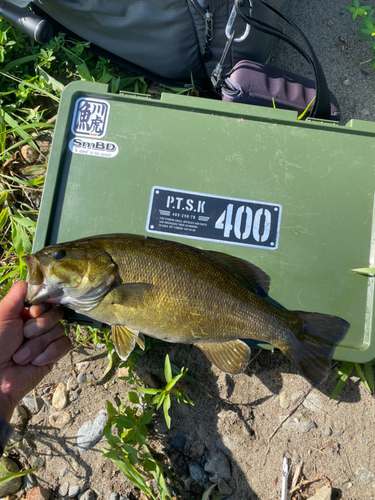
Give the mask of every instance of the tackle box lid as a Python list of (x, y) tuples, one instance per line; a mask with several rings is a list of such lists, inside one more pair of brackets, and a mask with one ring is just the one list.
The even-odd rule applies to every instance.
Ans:
[[(374, 305), (374, 277), (355, 273), (352, 269), (375, 268), (374, 198), (375, 185), (373, 161), (375, 149), (375, 123), (352, 120), (345, 126), (316, 119), (298, 120), (295, 112), (164, 93), (159, 101), (143, 95), (125, 93), (117, 95), (109, 93), (107, 85), (87, 82), (75, 82), (67, 86), (61, 98), (34, 243), (33, 252), (48, 245), (100, 234), (121, 233), (143, 234), (177, 241), (206, 249), (228, 253), (251, 262), (263, 269), (271, 278), (270, 296), (288, 309), (318, 312), (340, 316), (351, 323), (348, 334), (335, 351), (334, 359), (356, 362), (369, 362), (375, 358)], [(91, 320), (80, 317), (80, 322), (99, 326)], [(256, 346), (272, 349), (268, 344), (254, 342)]]

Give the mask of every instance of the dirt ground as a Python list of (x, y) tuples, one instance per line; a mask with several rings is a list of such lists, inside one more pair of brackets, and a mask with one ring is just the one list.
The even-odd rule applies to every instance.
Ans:
[[(374, 401), (357, 376), (352, 376), (335, 401), (328, 400), (336, 384), (330, 381), (314, 389), (282, 355), (253, 350), (251, 363), (244, 374), (232, 377), (224, 374), (210, 364), (201, 352), (193, 346), (155, 344), (139, 364), (139, 375), (150, 372), (162, 378), (164, 357), (168, 352), (175, 365), (185, 366), (205, 391), (192, 387), (187, 388), (195, 407), (173, 403), (171, 410), (172, 426), (167, 430), (160, 413), (151, 426), (152, 446), (169, 461), (172, 455), (170, 444), (174, 437), (182, 436), (186, 442), (179, 452), (188, 462), (193, 460), (192, 448), (200, 448), (200, 457), (222, 451), (231, 462), (231, 478), (227, 481), (233, 492), (229, 500), (271, 500), (280, 498), (283, 456), (290, 458), (291, 479), (300, 463), (303, 471), (297, 481), (310, 480), (292, 498), (309, 498), (322, 486), (329, 484), (333, 487), (332, 498), (359, 500), (375, 498), (375, 452)], [(61, 430), (52, 428), (47, 419), (53, 410), (46, 404), (30, 419), (21, 455), (16, 448), (13, 453), (23, 465), (41, 466), (36, 475), (39, 484), (51, 487), (55, 498), (62, 483), (88, 485), (102, 498), (108, 498), (113, 491), (125, 496), (132, 491), (136, 498), (143, 498), (111, 463), (102, 456), (101, 449), (105, 444), (104, 439), (88, 452), (78, 453), (76, 445), (77, 432), (84, 422), (94, 419), (100, 410), (106, 408), (106, 400), (113, 401), (116, 395), (125, 403), (128, 386), (115, 375), (107, 385), (83, 385), (81, 394), (65, 408), (72, 418), (72, 423)], [(298, 0), (285, 0), (284, 10), (303, 30), (315, 48), (327, 77), (328, 83), (340, 103), (344, 123), (350, 119), (375, 120), (375, 70), (371, 69), (369, 45), (356, 35), (358, 28), (346, 10), (347, 0), (331, 0), (324, 2), (302, 2)], [(58, 364), (36, 392), (40, 398), (48, 386), (51, 393), (57, 383), (68, 380), (77, 362), (90, 360), (89, 379), (102, 374), (107, 363), (104, 351), (90, 345), (73, 351)], [(283, 43), (277, 43), (271, 62), (304, 75), (311, 75), (304, 61)], [(190, 492), (190, 498), (201, 498), (201, 491), (182, 479), (178, 482), (171, 467), (166, 475), (174, 476), (177, 486)], [(61, 478), (61, 472), (65, 467), (68, 472)]]

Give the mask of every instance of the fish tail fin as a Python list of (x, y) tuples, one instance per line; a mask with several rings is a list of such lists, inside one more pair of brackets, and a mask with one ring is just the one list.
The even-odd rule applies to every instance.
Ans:
[(299, 319), (300, 327), (289, 346), (281, 351), (294, 363), (302, 374), (314, 384), (319, 384), (323, 382), (327, 379), (335, 347), (343, 340), (350, 326), (348, 322), (341, 318), (329, 315), (316, 313), (310, 313), (299, 311), (293, 311)]

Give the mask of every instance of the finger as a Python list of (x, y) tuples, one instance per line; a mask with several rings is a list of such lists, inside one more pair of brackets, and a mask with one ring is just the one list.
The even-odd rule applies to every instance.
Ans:
[(23, 329), (23, 333), (24, 337), (29, 338), (33, 338), (37, 336), (45, 333), (52, 329), (63, 317), (63, 310), (58, 306), (54, 306), (47, 311), (36, 318), (28, 320), (25, 324)]
[(69, 352), (71, 347), (71, 341), (68, 337), (64, 336), (55, 341), (48, 345), (44, 352), (32, 361), (33, 366), (43, 366), (55, 363)]
[(27, 289), (27, 282), (18, 282), (12, 286), (8, 293), (0, 303), (0, 321), (9, 321), (19, 319), (24, 309), (24, 302), (26, 297)]
[(29, 340), (22, 345), (16, 352), (13, 356), (13, 361), (19, 365), (23, 365), (27, 364), (36, 358), (43, 353), (48, 346), (50, 344), (66, 335), (62, 324), (58, 324), (49, 331), (43, 334)]
[(48, 311), (53, 307), (52, 304), (50, 304), (45, 302), (37, 305), (32, 305), (34, 306), (29, 307), (29, 317), (32, 318), (36, 318), (40, 316), (44, 313)]

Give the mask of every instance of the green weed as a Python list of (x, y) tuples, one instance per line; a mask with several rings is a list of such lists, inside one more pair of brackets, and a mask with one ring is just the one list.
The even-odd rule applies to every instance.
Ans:
[(352, 18), (354, 21), (357, 17), (361, 17), (360, 28), (358, 35), (364, 36), (367, 42), (371, 42), (371, 48), (372, 58), (366, 62), (371, 62), (374, 69), (375, 67), (375, 39), (373, 38), (375, 35), (375, 20), (374, 13), (375, 11), (373, 7), (367, 5), (365, 6), (361, 6), (358, 0), (353, 0), (353, 6), (347, 6), (346, 9), (352, 14)]
[(373, 368), (373, 364), (369, 363), (364, 363), (364, 373), (358, 363), (348, 362), (344, 362), (331, 380), (332, 381), (338, 380), (337, 384), (333, 392), (330, 397), (330, 400), (335, 398), (341, 391), (351, 375), (355, 369), (361, 380), (364, 384), (366, 388), (373, 397), (375, 392), (374, 372)]

